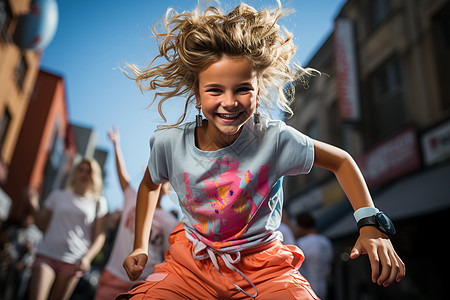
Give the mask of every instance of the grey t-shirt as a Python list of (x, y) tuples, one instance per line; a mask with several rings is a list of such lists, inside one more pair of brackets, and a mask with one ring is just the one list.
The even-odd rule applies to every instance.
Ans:
[(281, 182), (282, 176), (308, 173), (312, 167), (314, 159), (314, 147), (311, 139), (283, 122), (262, 118), (260, 125), (255, 125), (251, 120), (246, 122), (239, 136), (232, 145), (216, 151), (202, 151), (195, 146), (195, 122), (168, 129), (150, 138), (150, 155), (148, 166), (153, 183), (159, 184), (169, 180), (178, 197), (183, 214), (182, 221), (189, 239), (196, 239), (218, 251), (233, 252), (251, 248), (268, 243), (281, 237), (276, 230), (280, 225), (283, 200)]

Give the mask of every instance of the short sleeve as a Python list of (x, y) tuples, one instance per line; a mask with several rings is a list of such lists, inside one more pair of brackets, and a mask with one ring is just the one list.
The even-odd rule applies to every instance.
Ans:
[(108, 210), (107, 201), (105, 197), (101, 196), (99, 199), (99, 206), (97, 212), (96, 218), (101, 218), (105, 216), (108, 212)]
[(162, 135), (155, 135), (150, 138), (149, 144), (150, 146), (150, 156), (148, 162), (148, 169), (151, 176), (152, 181), (156, 184), (160, 184), (168, 180), (168, 170), (166, 156), (166, 150), (163, 142), (158, 138)]
[(277, 143), (277, 171), (279, 176), (305, 174), (309, 173), (314, 163), (314, 147), (312, 139), (294, 128), (283, 123), (281, 123)]
[(59, 200), (59, 194), (62, 192), (59, 190), (54, 190), (56, 191), (52, 191), (49, 196), (48, 196), (44, 202), (44, 207), (50, 210), (53, 210), (55, 206), (59, 203), (56, 202)]

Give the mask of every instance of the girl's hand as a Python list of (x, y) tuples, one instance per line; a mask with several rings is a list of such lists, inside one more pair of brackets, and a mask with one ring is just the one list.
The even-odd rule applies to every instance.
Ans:
[[(397, 254), (389, 238), (373, 226), (366, 226), (360, 229), (360, 235), (353, 248), (350, 255), (350, 259), (356, 259), (362, 254), (368, 254), (369, 259), (372, 271), (372, 280), (373, 282), (386, 287), (396, 280), (398, 282), (404, 278), (406, 270), (403, 262)], [(381, 273), (380, 270), (380, 265), (381, 267)]]
[(148, 258), (147, 254), (141, 251), (135, 250), (127, 257), (123, 263), (123, 266), (130, 280), (133, 281), (137, 280), (141, 274), (145, 267)]
[(91, 266), (89, 258), (85, 257), (82, 257), (79, 263), (79, 269), (84, 273), (90, 272), (89, 271)]

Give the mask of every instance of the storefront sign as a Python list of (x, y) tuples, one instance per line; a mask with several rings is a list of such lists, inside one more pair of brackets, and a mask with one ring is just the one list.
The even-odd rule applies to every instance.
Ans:
[(424, 163), (427, 165), (431, 165), (438, 162), (442, 161), (450, 157), (450, 120), (425, 133), (421, 139), (422, 148), (424, 157)]
[(400, 133), (376, 146), (356, 159), (357, 162), (364, 176), (366, 181), (370, 188), (374, 188), (378, 187), (419, 168), (420, 166), (420, 158), (417, 135), (414, 129), (411, 128)]
[(359, 89), (357, 65), (355, 50), (355, 28), (354, 21), (350, 19), (340, 18), (335, 21), (334, 38), (335, 56), (337, 87), (340, 115), (341, 119), (348, 121), (360, 121), (360, 110)]

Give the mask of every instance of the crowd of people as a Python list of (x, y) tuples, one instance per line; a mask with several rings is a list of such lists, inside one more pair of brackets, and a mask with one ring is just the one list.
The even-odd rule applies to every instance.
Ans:
[(28, 281), (31, 275), (31, 267), (34, 262), (38, 243), (42, 240), (43, 234), (37, 227), (34, 222), (34, 217), (30, 214), (24, 218), (23, 222), (19, 224), (3, 223), (1, 227), (0, 240), (0, 299), (24, 299)]
[[(132, 249), (134, 234), (134, 221), (136, 192), (131, 186), (119, 143), (120, 139), (117, 129), (109, 130), (108, 135), (114, 146), (118, 179), (123, 192), (123, 207), (120, 212), (108, 213), (106, 200), (102, 195), (102, 180), (101, 169), (94, 159), (84, 159), (76, 165), (64, 188), (53, 191), (44, 201), (40, 201), (37, 190), (28, 189), (25, 196), (28, 200), (30, 214), (26, 216), (21, 224), (5, 223), (1, 224), (0, 246), (0, 299), (7, 300), (34, 299), (53, 299), (57, 300), (70, 299), (81, 278), (87, 275), (91, 269), (91, 263), (104, 245), (108, 224), (116, 224), (113, 246), (98, 282), (94, 287), (96, 300), (111, 300), (119, 293), (125, 292), (132, 286), (122, 266), (122, 262)], [(151, 274), (155, 265), (163, 261), (164, 254), (168, 249), (168, 236), (178, 223), (177, 218), (174, 213), (163, 210), (160, 205), (161, 200), (170, 193), (170, 184), (166, 184), (161, 192), (155, 217), (155, 226), (151, 233), (149, 257), (143, 276)], [(85, 293), (81, 297), (85, 299), (90, 296)], [(116, 221), (118, 213), (120, 220)]]
[[(34, 216), (29, 213), (18, 227), (11, 224), (2, 224), (2, 233), (0, 237), (0, 299), (9, 300), (17, 300), (26, 299), (28, 285), (36, 255), (37, 247), (43, 236), (42, 231), (36, 226)], [(91, 288), (95, 289), (93, 300), (104, 300), (113, 299), (117, 295), (130, 289), (133, 284), (128, 278), (122, 266), (122, 261), (129, 253), (133, 242), (134, 222), (134, 213), (136, 192), (131, 188), (119, 144), (119, 135), (116, 129), (109, 132), (110, 139), (113, 141), (116, 155), (116, 162), (118, 178), (124, 194), (124, 205), (118, 222), (111, 220), (117, 227), (112, 250), (109, 254), (107, 262), (97, 284)], [(288, 212), (283, 210), (283, 218), (279, 229), (283, 235), (283, 244), (300, 246), (307, 258), (303, 263), (300, 270), (308, 280), (318, 296), (322, 299), (327, 299), (329, 275), (331, 271), (333, 256), (331, 244), (325, 236), (319, 234), (316, 229), (314, 217), (308, 212), (300, 213), (293, 223), (288, 217)], [(151, 249), (148, 262), (140, 280), (145, 280), (145, 277), (152, 273), (155, 265), (163, 261), (164, 253), (169, 248), (168, 239), (171, 229), (175, 228), (177, 219), (173, 212), (168, 212), (161, 209), (157, 214), (155, 226), (156, 230), (151, 235)], [(28, 192), (28, 197), (37, 197), (32, 190)], [(161, 198), (169, 194), (167, 189), (161, 194)], [(110, 219), (116, 218), (116, 213), (112, 213)], [(83, 299), (87, 298), (86, 293), (82, 295)], [(167, 184), (165, 188), (170, 188)], [(127, 249), (124, 245), (129, 245)]]

